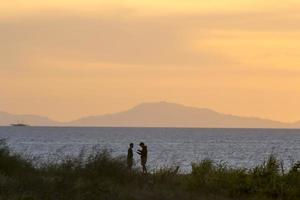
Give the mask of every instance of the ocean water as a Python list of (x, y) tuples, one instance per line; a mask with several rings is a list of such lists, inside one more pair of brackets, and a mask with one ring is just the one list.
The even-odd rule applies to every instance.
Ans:
[[(43, 159), (47, 159), (57, 156), (77, 155), (83, 149), (89, 151), (96, 147), (99, 149), (106, 149), (111, 152), (113, 156), (119, 156), (126, 155), (129, 143), (133, 142), (135, 145), (134, 150), (139, 149), (138, 145), (142, 140), (148, 147), (148, 166), (153, 169), (165, 166), (180, 166), (181, 171), (187, 172), (191, 170), (191, 163), (200, 161), (207, 158), (211, 159), (217, 163), (222, 162), (232, 167), (239, 167), (252, 168), (257, 165), (263, 163), (266, 158), (271, 154), (275, 155), (284, 162), (284, 166), (288, 168), (293, 162), (300, 160), (300, 130), (274, 129), (197, 129), (175, 128), (96, 128), (52, 127), (0, 127), (0, 138), (5, 139), (12, 150), (23, 155), (33, 155)], [(139, 160), (137, 153), (134, 158), (138, 166)]]

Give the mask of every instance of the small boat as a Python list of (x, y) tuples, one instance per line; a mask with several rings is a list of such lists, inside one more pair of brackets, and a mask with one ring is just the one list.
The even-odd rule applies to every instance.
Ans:
[(11, 126), (22, 127), (26, 127), (30, 125), (19, 123), (15, 123), (17, 124), (11, 124)]

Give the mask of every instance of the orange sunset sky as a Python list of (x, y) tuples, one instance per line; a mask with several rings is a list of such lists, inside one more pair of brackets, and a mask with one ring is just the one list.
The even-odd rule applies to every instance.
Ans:
[(18, 114), (38, 114), (62, 121), (71, 120), (82, 116), (102, 114), (125, 110), (141, 102), (169, 101), (192, 106), (210, 108), (220, 112), (244, 116), (255, 116), (289, 122), (300, 120), (300, 0), (274, 0), (270, 1), (254, 0), (126, 0), (20, 0), (5, 1), (0, 1), (0, 110)]

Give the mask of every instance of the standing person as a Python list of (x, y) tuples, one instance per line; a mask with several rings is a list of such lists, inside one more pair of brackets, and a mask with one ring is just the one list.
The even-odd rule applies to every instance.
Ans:
[(147, 164), (147, 153), (148, 155), (147, 147), (142, 141), (139, 146), (143, 149), (137, 151), (137, 152), (141, 157), (141, 163), (144, 175), (145, 174), (147, 173), (146, 162)]
[(133, 164), (133, 150), (134, 144), (132, 143), (130, 143), (127, 156), (127, 166), (130, 171), (131, 171)]

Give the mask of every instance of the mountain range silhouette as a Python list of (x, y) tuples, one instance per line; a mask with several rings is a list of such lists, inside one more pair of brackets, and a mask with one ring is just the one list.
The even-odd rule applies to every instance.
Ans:
[(161, 102), (156, 102), (154, 103), (142, 103), (126, 111), (110, 114), (84, 117), (70, 122), (58, 122), (42, 116), (32, 115), (15, 115), (4, 112), (0, 112), (0, 126), (6, 126), (18, 122), (26, 123), (32, 126), (81, 126), (104, 127), (186, 127), (197, 128), (195, 127), (204, 128), (300, 128), (300, 122), (291, 123), (287, 123), (266, 119), (254, 117), (244, 117), (227, 114), (219, 113), (213, 110), (202, 108), (190, 107), (175, 103)]

